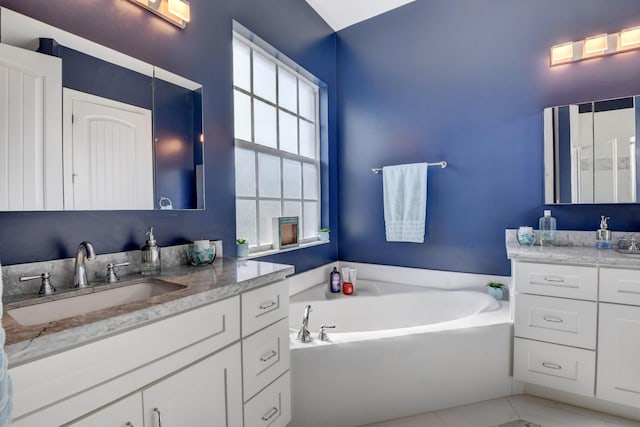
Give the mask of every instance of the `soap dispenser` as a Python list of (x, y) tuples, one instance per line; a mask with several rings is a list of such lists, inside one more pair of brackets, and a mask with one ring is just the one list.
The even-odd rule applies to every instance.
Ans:
[(141, 270), (142, 275), (149, 275), (160, 274), (161, 268), (160, 248), (157, 244), (153, 231), (153, 227), (150, 227), (148, 233), (147, 231), (148, 238), (145, 245), (141, 250), (142, 263)]
[(602, 214), (601, 219), (600, 227), (597, 231), (596, 240), (596, 248), (603, 248), (610, 249), (613, 247), (611, 231), (608, 227), (607, 221), (611, 218), (603, 215)]

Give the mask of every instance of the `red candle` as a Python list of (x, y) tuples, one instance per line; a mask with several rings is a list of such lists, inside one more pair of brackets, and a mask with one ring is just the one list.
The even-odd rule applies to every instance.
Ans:
[(346, 295), (352, 295), (354, 291), (354, 288), (352, 283), (350, 282), (346, 282), (346, 280), (343, 284), (343, 293)]

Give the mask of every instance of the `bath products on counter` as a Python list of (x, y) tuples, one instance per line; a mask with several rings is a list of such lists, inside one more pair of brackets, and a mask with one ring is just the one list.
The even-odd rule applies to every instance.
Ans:
[(147, 231), (148, 238), (145, 245), (141, 250), (141, 255), (142, 259), (141, 270), (142, 275), (149, 275), (160, 274), (161, 268), (160, 248), (157, 244), (153, 231), (153, 227), (150, 227), (148, 233)]
[(349, 268), (342, 268), (342, 275), (343, 281), (342, 290), (344, 295), (350, 295), (354, 294), (355, 290), (355, 285), (357, 274), (357, 269)]
[(338, 272), (336, 267), (334, 267), (332, 272), (330, 274), (330, 291), (333, 293), (337, 293), (341, 292), (341, 276), (340, 272)]
[(611, 231), (608, 227), (607, 221), (611, 218), (603, 215), (601, 218), (600, 228), (596, 231), (596, 248), (602, 248), (609, 249), (613, 248), (612, 238)]
[(556, 228), (556, 219), (551, 216), (551, 210), (544, 210), (544, 216), (539, 219), (539, 223), (540, 243), (543, 245), (552, 245), (555, 240)]

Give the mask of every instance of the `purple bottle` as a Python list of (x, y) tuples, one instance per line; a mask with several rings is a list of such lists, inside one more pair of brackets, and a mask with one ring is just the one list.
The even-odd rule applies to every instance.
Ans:
[(330, 274), (330, 289), (332, 293), (340, 293), (341, 291), (341, 275), (339, 271), (338, 272), (336, 267), (334, 267), (332, 272)]

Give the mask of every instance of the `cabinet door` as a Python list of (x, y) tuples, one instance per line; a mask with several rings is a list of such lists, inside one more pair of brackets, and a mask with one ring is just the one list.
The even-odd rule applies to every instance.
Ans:
[(143, 391), (144, 427), (196, 426), (229, 427), (242, 426), (242, 418), (241, 362), (240, 343), (192, 365), (148, 388)]
[(68, 427), (94, 427), (98, 426), (111, 427), (143, 427), (142, 414), (142, 396), (139, 392), (128, 397), (118, 401), (79, 420), (69, 424)]
[(640, 406), (640, 345), (640, 307), (635, 307), (604, 303), (600, 303), (598, 358), (597, 397), (627, 405)]

